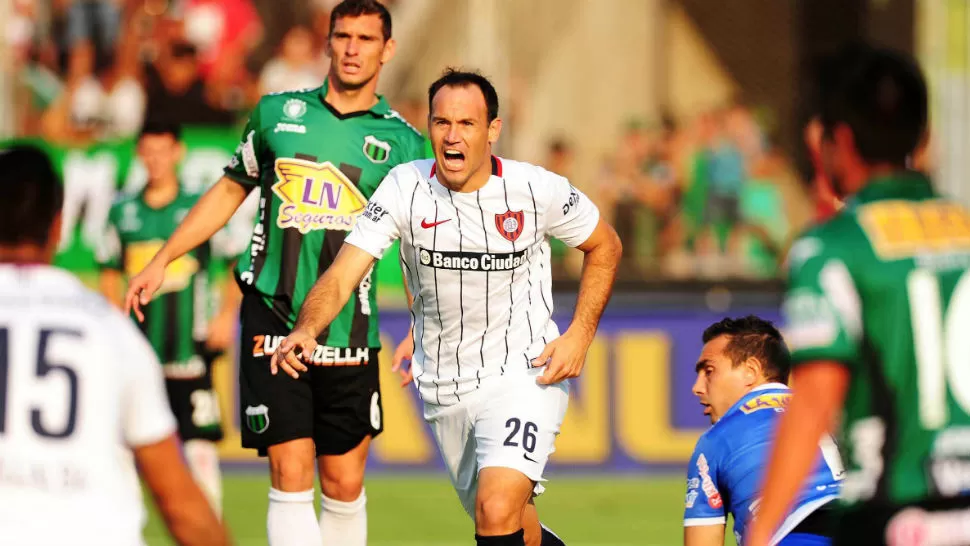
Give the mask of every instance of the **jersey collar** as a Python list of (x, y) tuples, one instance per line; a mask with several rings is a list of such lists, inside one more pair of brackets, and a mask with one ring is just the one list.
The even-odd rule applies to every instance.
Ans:
[(873, 178), (847, 202), (847, 206), (852, 207), (875, 201), (894, 199), (924, 199), (936, 196), (928, 176), (916, 171), (899, 171), (891, 174)]
[(754, 388), (749, 391), (749, 394), (755, 392), (767, 390), (772, 389), (784, 389), (788, 390), (789, 388), (788, 386), (782, 383), (776, 382), (770, 382), (772, 383), (767, 383)]
[[(501, 178), (503, 175), (503, 169), (502, 162), (500, 158), (492, 154), (491, 159), (491, 175)], [(429, 176), (430, 178), (434, 178), (436, 175), (436, 163), (433, 163), (431, 169)]]
[(148, 204), (145, 195), (148, 188), (147, 184), (137, 193), (138, 199), (144, 206), (153, 211), (162, 211), (174, 205), (178, 200), (184, 196), (185, 192), (182, 181), (178, 180), (178, 190), (175, 197), (168, 203), (160, 207), (153, 207)]
[(744, 403), (748, 401), (751, 395), (758, 392), (774, 389), (779, 389), (789, 391), (790, 389), (787, 385), (777, 382), (770, 382), (753, 388), (728, 409), (718, 422), (713, 425), (715, 426), (722, 421), (726, 417), (737, 411)]
[(340, 113), (331, 105), (326, 101), (326, 97), (329, 87), (329, 78), (326, 78), (323, 83), (320, 89), (320, 93), (319, 97), (321, 102), (328, 110), (333, 115), (339, 119), (346, 119), (363, 115), (369, 113), (376, 117), (384, 117), (390, 114), (391, 110), (389, 105), (383, 96), (379, 94), (376, 95), (378, 99), (377, 103), (367, 110), (344, 113)]

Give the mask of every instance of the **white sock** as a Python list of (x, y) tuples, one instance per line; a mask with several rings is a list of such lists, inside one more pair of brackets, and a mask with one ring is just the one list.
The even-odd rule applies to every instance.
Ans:
[(195, 480), (203, 491), (216, 514), (221, 518), (222, 512), (222, 485), (221, 472), (217, 447), (215, 443), (207, 440), (190, 440), (185, 442), (183, 448), (188, 466)]
[(321, 514), (319, 524), (319, 532), (323, 542), (323, 546), (367, 546), (367, 529), (366, 496), (363, 488), (360, 495), (355, 501), (343, 502), (322, 496), (321, 505)]
[(267, 517), (267, 530), (269, 546), (320, 546), (321, 542), (313, 503), (314, 493), (313, 489), (300, 492), (284, 492), (271, 488), (269, 495), (269, 507)]

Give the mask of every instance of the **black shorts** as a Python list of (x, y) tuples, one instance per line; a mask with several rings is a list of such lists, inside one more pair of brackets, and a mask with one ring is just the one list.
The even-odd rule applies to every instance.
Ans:
[(241, 337), (239, 370), (240, 400), (239, 407), (243, 447), (256, 449), (264, 457), (269, 446), (301, 438), (313, 438), (317, 455), (339, 455), (351, 450), (367, 437), (376, 437), (383, 429), (383, 412), (379, 385), (378, 348), (317, 348), (322, 358), (296, 380), (281, 371), (275, 376), (270, 373), (270, 357), (289, 330), (284, 321), (257, 296), (246, 294), (243, 299), (241, 313)]
[[(863, 507), (846, 509), (842, 514), (833, 542), (834, 546), (882, 546), (890, 544), (918, 544), (902, 537), (919, 536), (927, 531), (928, 526), (943, 528), (943, 534), (963, 531), (962, 537), (946, 537), (955, 541), (949, 543), (970, 545), (970, 497), (928, 500), (905, 506), (871, 504)], [(894, 543), (888, 540), (889, 533), (895, 535), (897, 539)]]
[(205, 366), (204, 373), (200, 376), (182, 379), (166, 377), (166, 387), (170, 405), (177, 422), (179, 435), (183, 442), (197, 439), (213, 441), (219, 441), (223, 439), (219, 401), (212, 384), (212, 363), (219, 354), (207, 352), (201, 346), (198, 352)]

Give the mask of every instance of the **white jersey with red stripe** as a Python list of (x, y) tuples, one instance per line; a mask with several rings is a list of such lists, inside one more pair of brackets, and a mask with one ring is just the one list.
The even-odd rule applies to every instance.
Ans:
[(525, 375), (546, 344), (560, 335), (553, 319), (549, 238), (554, 237), (575, 248), (587, 240), (599, 221), (599, 212), (590, 200), (564, 178), (536, 166), (492, 156), (492, 176), (479, 191), (465, 193), (451, 191), (437, 180), (434, 160), (421, 160), (399, 165), (389, 173), (371, 199), (346, 241), (379, 259), (394, 240), (401, 239), (401, 259), (409, 289), (414, 296), (413, 315), (415, 345), (413, 372), (422, 400), (435, 405), (452, 405), (498, 375)]
[(170, 409), (158, 358), (133, 322), (70, 274), (52, 267), (0, 265), (0, 538), (0, 543), (23, 545), (86, 544), (129, 546), (140, 543), (146, 516), (131, 448), (156, 443), (174, 434), (177, 425)]

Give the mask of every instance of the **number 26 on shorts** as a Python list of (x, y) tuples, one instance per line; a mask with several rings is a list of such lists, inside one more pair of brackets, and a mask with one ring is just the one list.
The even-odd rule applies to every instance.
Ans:
[[(521, 429), (521, 445), (528, 454), (534, 453), (537, 441), (536, 432), (538, 432), (538, 427), (535, 423), (528, 421), (523, 424), (519, 418), (513, 417), (506, 421), (506, 429), (511, 429), (503, 444), (504, 446), (519, 447), (518, 438)], [(536, 462), (526, 454), (523, 454), (527, 459)]]

